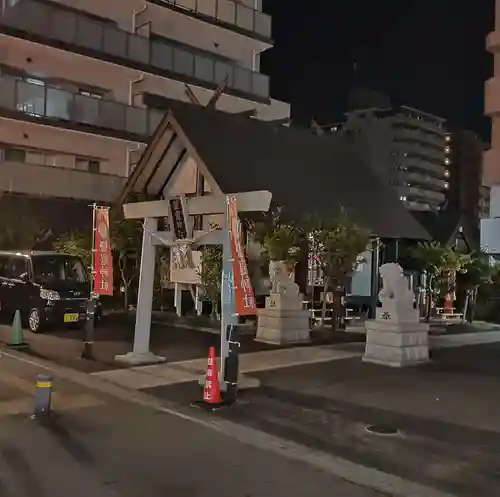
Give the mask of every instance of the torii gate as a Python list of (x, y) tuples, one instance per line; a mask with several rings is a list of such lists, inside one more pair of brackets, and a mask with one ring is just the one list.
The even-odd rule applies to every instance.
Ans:
[[(179, 196), (164, 200), (130, 203), (123, 205), (124, 219), (144, 219), (140, 273), (133, 350), (128, 354), (116, 356), (115, 360), (134, 365), (163, 362), (167, 359), (154, 355), (150, 350), (150, 334), (154, 285), (155, 263), (155, 250), (157, 246), (184, 247), (188, 250), (197, 245), (223, 245), (223, 260), (230, 258), (227, 252), (227, 227), (224, 222), (222, 229), (212, 230), (194, 230), (190, 217), (225, 213), (226, 195), (210, 195), (190, 197)], [(228, 195), (236, 197), (238, 212), (268, 212), (272, 196), (271, 192), (265, 191), (234, 193)], [(221, 357), (225, 358), (228, 350), (225, 338), (225, 327), (229, 324), (237, 324), (237, 317), (225, 315), (221, 321)], [(169, 218), (171, 231), (158, 231), (158, 218)], [(225, 362), (222, 358), (221, 362), (222, 368)], [(222, 298), (224, 307), (224, 294)]]

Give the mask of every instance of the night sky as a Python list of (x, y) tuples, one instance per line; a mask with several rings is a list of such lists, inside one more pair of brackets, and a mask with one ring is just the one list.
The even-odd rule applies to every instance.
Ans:
[(485, 139), (489, 139), (490, 121), (483, 116), (483, 84), (492, 74), (492, 56), (485, 51), (485, 38), (494, 27), (494, 0), (264, 0), (264, 10), (273, 16), (273, 35), (276, 46), (263, 56), (262, 70), (271, 76), (272, 97), (292, 103), (292, 117), (294, 122), (309, 122), (313, 115), (319, 123), (333, 122), (347, 110), (347, 95), (353, 85), (372, 88), (390, 95), (393, 100), (444, 117), (454, 124), (480, 133)]

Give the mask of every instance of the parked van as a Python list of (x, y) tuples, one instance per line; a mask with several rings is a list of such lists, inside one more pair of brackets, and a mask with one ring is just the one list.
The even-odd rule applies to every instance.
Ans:
[[(81, 259), (75, 256), (55, 252), (37, 251), (0, 251), (0, 313), (6, 313), (13, 314), (16, 310), (20, 311), (23, 322), (32, 332), (38, 333), (50, 328), (63, 324), (77, 326), (82, 326), (86, 319), (86, 304), (89, 297), (90, 285), (89, 274)], [(103, 310), (98, 300), (95, 316), (99, 319)]]

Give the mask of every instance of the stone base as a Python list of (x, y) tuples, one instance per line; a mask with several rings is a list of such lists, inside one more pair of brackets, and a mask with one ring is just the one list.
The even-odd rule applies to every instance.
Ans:
[(265, 308), (258, 311), (258, 326), (255, 340), (260, 342), (277, 345), (309, 342), (310, 339), (309, 322), (309, 315), (307, 310), (296, 310), (274, 309)]
[(115, 361), (130, 366), (149, 365), (154, 364), (165, 363), (167, 358), (157, 356), (152, 353), (153, 352), (139, 353), (130, 352), (123, 355), (119, 355), (115, 356)]
[(421, 323), (393, 323), (375, 320), (366, 322), (366, 346), (363, 361), (394, 367), (402, 367), (418, 365), (429, 361), (429, 354), (428, 339), (429, 325)]

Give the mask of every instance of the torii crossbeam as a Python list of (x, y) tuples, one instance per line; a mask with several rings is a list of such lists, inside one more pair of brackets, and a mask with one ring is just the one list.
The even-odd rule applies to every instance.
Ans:
[[(207, 245), (223, 245), (228, 232), (225, 223), (220, 230), (193, 230), (192, 216), (204, 216), (225, 213), (226, 195), (211, 195), (188, 197), (180, 196), (163, 200), (130, 203), (123, 206), (124, 218), (129, 219), (144, 219), (144, 225), (136, 318), (133, 351), (124, 355), (116, 356), (116, 360), (134, 365), (150, 363), (165, 362), (165, 358), (155, 356), (149, 349), (155, 267), (155, 250), (157, 246), (167, 245), (171, 247), (183, 244), (192, 246)], [(261, 191), (234, 193), (227, 195), (236, 197), (238, 212), (265, 212), (269, 211), (272, 195), (270, 191)], [(168, 231), (158, 231), (158, 218), (169, 218), (172, 229)], [(221, 353), (224, 357), (226, 346), (221, 340)], [(222, 338), (226, 333), (221, 333)]]

